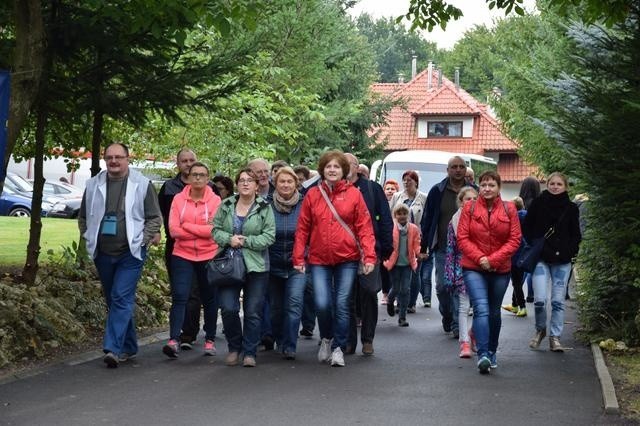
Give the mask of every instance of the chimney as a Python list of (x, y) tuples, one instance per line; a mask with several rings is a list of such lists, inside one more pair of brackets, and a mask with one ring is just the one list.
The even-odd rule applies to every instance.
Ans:
[(454, 80), (456, 89), (457, 91), (460, 87), (460, 83), (459, 79), (460, 75), (460, 71), (459, 67), (455, 67), (455, 69)]
[(398, 72), (398, 83), (402, 84), (403, 82), (404, 84), (404, 73), (400, 72), (399, 74)]
[(412, 56), (411, 71), (411, 79), (413, 80), (415, 77), (417, 73), (417, 56), (415, 55)]
[(433, 70), (433, 63), (434, 62), (430, 61), (428, 63), (428, 73), (427, 82), (428, 90), (431, 90), (432, 86)]
[(440, 66), (437, 67), (438, 77), (438, 87), (439, 89), (442, 85), (442, 70)]

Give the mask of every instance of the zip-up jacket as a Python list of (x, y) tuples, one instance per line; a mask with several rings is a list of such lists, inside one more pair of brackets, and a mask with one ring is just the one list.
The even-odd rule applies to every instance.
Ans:
[(462, 255), (461, 264), (462, 268), (485, 272), (479, 264), (479, 259), (486, 255), (495, 273), (508, 273), (511, 269), (511, 258), (520, 246), (521, 234), (520, 224), (515, 206), (510, 202), (504, 203), (499, 196), (494, 199), (492, 211), (488, 211), (485, 199), (481, 197), (476, 201), (467, 202), (463, 207), (457, 230), (457, 242)]
[(300, 212), (303, 198), (302, 200), (302, 196), (295, 206), (293, 206), (290, 213), (279, 212), (275, 207), (271, 200), (275, 221), (275, 242), (269, 248), (270, 274), (284, 278), (288, 278), (293, 266), (292, 257), (296, 228)]
[(355, 181), (354, 186), (359, 189), (367, 206), (371, 219), (376, 243), (375, 247), (378, 258), (382, 260), (388, 259), (393, 250), (392, 229), (393, 231), (393, 221), (387, 200), (382, 187), (376, 182), (370, 180), (362, 176), (358, 175), (358, 179)]
[(175, 196), (172, 202), (169, 217), (169, 231), (175, 242), (172, 254), (191, 261), (205, 261), (213, 258), (218, 247), (212, 237), (213, 219), (221, 203), (220, 197), (215, 194), (209, 186), (205, 186), (203, 200), (194, 201), (191, 197), (191, 185), (187, 185), (180, 193)]
[[(417, 266), (417, 256), (420, 250), (420, 231), (417, 225), (408, 222), (407, 239), (408, 248), (407, 255), (411, 269), (416, 272)], [(399, 256), (399, 247), (400, 231), (396, 222), (394, 223), (393, 232), (393, 251), (389, 259), (384, 262), (385, 268), (390, 271), (395, 266)]]
[[(308, 254), (307, 263), (314, 265), (336, 265), (342, 263), (362, 260), (355, 240), (341, 225), (335, 218), (320, 191), (318, 186), (313, 186), (305, 195), (297, 225), (293, 254), (293, 266), (301, 266), (305, 264), (305, 249), (308, 245)], [(364, 262), (368, 264), (375, 264), (377, 259), (375, 251), (375, 239), (368, 209), (360, 191), (349, 182), (342, 180), (336, 183), (332, 189), (322, 180), (321, 184), (339, 215), (358, 239), (364, 253)]]
[[(268, 247), (275, 242), (275, 221), (273, 211), (269, 203), (261, 197), (257, 196), (253, 205), (244, 220), (241, 234), (246, 237), (242, 249), (242, 253), (247, 272), (264, 272), (269, 271), (270, 264)], [(218, 253), (228, 247), (233, 233), (233, 219), (238, 196), (234, 195), (223, 200), (214, 218), (213, 236), (219, 247)]]

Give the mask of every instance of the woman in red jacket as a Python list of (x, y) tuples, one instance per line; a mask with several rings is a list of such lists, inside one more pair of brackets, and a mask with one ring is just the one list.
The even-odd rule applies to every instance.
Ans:
[(464, 205), (458, 226), (458, 245), (462, 255), (461, 263), (464, 281), (474, 310), (473, 325), (474, 334), (477, 342), (478, 366), (480, 373), (488, 373), (491, 368), (497, 368), (496, 354), (501, 326), (500, 308), (510, 278), (511, 258), (520, 245), (521, 231), (516, 209), (512, 203), (503, 202), (500, 196), (501, 179), (497, 172), (487, 170), (479, 177), (480, 197), (477, 201), (470, 201)]
[(189, 183), (173, 200), (169, 215), (169, 234), (176, 240), (170, 261), (172, 304), (170, 311), (170, 338), (162, 352), (171, 358), (177, 358), (179, 350), (179, 338), (185, 314), (186, 304), (190, 294), (194, 273), (197, 280), (204, 309), (204, 324), (205, 338), (204, 351), (205, 355), (216, 355), (215, 342), (217, 315), (217, 304), (215, 288), (208, 285), (206, 269), (207, 262), (214, 257), (218, 247), (211, 235), (213, 226), (212, 222), (220, 204), (221, 200), (208, 185), (209, 170), (203, 163), (195, 162), (189, 170)]
[[(310, 270), (321, 340), (318, 358), (320, 362), (330, 361), (332, 366), (345, 366), (343, 353), (346, 348), (349, 328), (349, 300), (360, 260), (364, 261), (364, 273), (368, 274), (373, 270), (376, 260), (374, 233), (368, 209), (359, 190), (345, 179), (350, 169), (349, 162), (341, 151), (327, 151), (319, 160), (318, 171), (321, 177), (319, 184), (309, 189), (302, 204), (297, 226), (293, 254), (293, 267), (301, 272), (305, 272), (305, 251), (308, 247), (307, 263)], [(329, 201), (344, 224), (349, 230), (345, 229), (332, 211)]]

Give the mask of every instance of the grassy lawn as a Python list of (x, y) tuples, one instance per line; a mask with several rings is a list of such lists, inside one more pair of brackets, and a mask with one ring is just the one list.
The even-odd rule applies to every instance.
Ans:
[[(26, 249), (29, 237), (30, 221), (28, 218), (21, 218), (0, 216), (0, 266), (7, 267), (22, 267), (26, 259)], [(60, 250), (62, 246), (70, 246), (73, 241), (78, 241), (79, 235), (77, 220), (71, 219), (43, 218), (42, 221), (43, 225), (42, 229), (40, 262), (46, 262), (47, 258), (46, 254), (49, 249)]]
[(623, 417), (633, 422), (632, 424), (638, 424), (634, 422), (640, 422), (640, 352), (637, 348), (621, 353), (606, 353), (606, 359), (608, 367), (614, 383), (616, 393)]

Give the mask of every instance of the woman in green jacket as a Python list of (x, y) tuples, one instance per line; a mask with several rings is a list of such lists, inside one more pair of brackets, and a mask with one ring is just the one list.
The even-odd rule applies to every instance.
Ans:
[[(243, 366), (253, 368), (256, 364), (255, 356), (260, 339), (263, 306), (269, 277), (269, 255), (268, 248), (275, 240), (275, 220), (270, 204), (257, 195), (258, 184), (256, 175), (250, 169), (246, 168), (240, 171), (236, 177), (237, 195), (225, 199), (220, 206), (214, 219), (213, 236), (219, 247), (219, 253), (224, 250), (233, 249), (243, 257), (247, 273), (243, 286), (222, 286), (217, 289), (224, 331), (228, 344), (228, 354), (225, 361), (228, 366), (238, 365), (240, 351), (244, 352)], [(241, 325), (239, 314), (241, 289), (243, 293), (244, 326)]]

